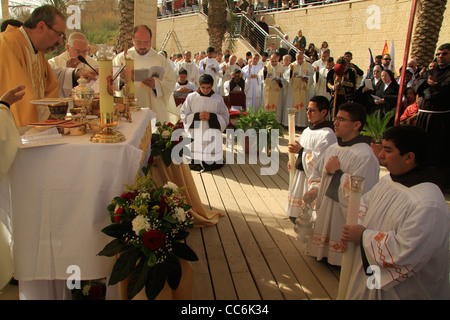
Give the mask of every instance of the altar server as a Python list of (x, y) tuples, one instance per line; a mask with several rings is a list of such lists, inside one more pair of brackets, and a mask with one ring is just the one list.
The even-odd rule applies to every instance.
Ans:
[(186, 155), (188, 161), (192, 170), (200, 171), (201, 170), (214, 170), (223, 166), (222, 133), (226, 128), (229, 122), (229, 112), (227, 107), (224, 102), (223, 98), (212, 90), (214, 83), (214, 78), (210, 75), (205, 74), (200, 77), (198, 90), (188, 95), (181, 109), (181, 118), (184, 124), (184, 128), (193, 141), (190, 145), (190, 155)]
[(64, 42), (66, 29), (66, 19), (63, 13), (51, 5), (45, 5), (35, 9), (22, 27), (18, 28), (11, 25), (4, 32), (0, 33), (0, 51), (2, 55), (0, 62), (0, 92), (6, 92), (20, 85), (25, 85), (25, 94), (23, 99), (12, 105), (11, 109), (17, 126), (25, 126), (33, 122), (47, 119), (50, 114), (48, 108), (41, 108), (29, 101), (59, 96), (59, 88), (57, 80), (44, 54), (49, 53)]
[[(156, 120), (162, 123), (167, 122), (176, 123), (179, 119), (173, 96), (173, 91), (177, 80), (174, 70), (166, 58), (155, 51), (151, 46), (152, 33), (150, 28), (144, 25), (139, 25), (134, 28), (132, 40), (134, 46), (126, 51), (134, 61), (134, 69), (148, 69), (154, 66), (163, 68), (163, 74), (161, 78), (152, 76), (142, 81), (135, 81), (134, 85), (135, 91), (136, 104), (140, 107), (149, 108), (156, 113)], [(125, 57), (123, 51), (113, 61), (113, 65), (118, 66), (125, 65)]]
[(214, 58), (215, 56), (215, 49), (212, 47), (208, 47), (207, 50), (206, 54), (207, 56), (200, 61), (199, 64), (199, 73), (200, 75), (207, 74), (212, 76), (214, 80), (214, 85), (213, 90), (217, 92), (217, 89), (220, 69), (220, 65), (218, 61)]
[(340, 242), (341, 233), (347, 217), (349, 194), (349, 183), (352, 175), (363, 176), (365, 180), (363, 194), (370, 190), (378, 181), (380, 168), (378, 161), (370, 146), (370, 138), (360, 134), (366, 120), (366, 113), (363, 106), (356, 103), (345, 103), (339, 111), (334, 123), (337, 142), (329, 147), (324, 153), (315, 166), (310, 181), (309, 191), (304, 194), (303, 201), (310, 202), (316, 199), (315, 206), (317, 214), (312, 241), (308, 246), (308, 254), (315, 257), (319, 260), (326, 257), (328, 262), (333, 265), (340, 266), (342, 258), (343, 249)]
[(349, 241), (356, 243), (353, 267), (345, 299), (356, 300), (368, 299), (397, 300), (435, 300), (450, 299), (449, 264), (450, 210), (438, 186), (440, 178), (437, 170), (428, 166), (430, 158), (429, 138), (422, 129), (411, 126), (396, 126), (385, 132), (382, 143), (383, 149), (379, 155), (380, 164), (386, 167), (390, 174), (385, 176), (367, 193), (361, 199), (359, 222), (356, 226), (344, 225), (342, 239), (344, 246)]
[(199, 70), (197, 64), (191, 60), (191, 55), (192, 55), (190, 51), (185, 51), (183, 55), (184, 59), (178, 63), (175, 69), (175, 73), (179, 73), (179, 71), (183, 69), (187, 71), (187, 80), (198, 86)]
[(289, 170), (295, 170), (295, 174), (293, 179), (293, 183), (289, 189), (288, 202), (286, 212), (292, 221), (295, 222), (295, 218), (299, 215), (303, 201), (303, 195), (310, 188), (308, 181), (312, 174), (315, 165), (328, 147), (338, 141), (333, 129), (333, 123), (326, 120), (329, 109), (329, 100), (322, 96), (315, 96), (310, 99), (307, 111), (308, 120), (310, 124), (302, 133), (298, 141), (295, 141), (295, 144), (289, 144), (288, 151), (297, 154), (297, 158), (295, 168), (289, 168)]

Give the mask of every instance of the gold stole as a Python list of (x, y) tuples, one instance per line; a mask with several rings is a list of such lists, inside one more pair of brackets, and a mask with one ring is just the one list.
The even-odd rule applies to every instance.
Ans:
[[(305, 107), (306, 97), (307, 93), (306, 82), (301, 78), (309, 76), (309, 69), (307, 68), (308, 64), (304, 62), (301, 66), (298, 65), (297, 61), (291, 64), (293, 65), (292, 83), (293, 97), (293, 102), (294, 108), (297, 112), (302, 111)], [(305, 71), (303, 67), (305, 67)]]
[(280, 93), (281, 88), (279, 86), (277, 82), (273, 81), (274, 77), (280, 78), (282, 77), (283, 69), (280, 63), (276, 65), (275, 72), (276, 73), (274, 76), (274, 69), (270, 63), (267, 66), (267, 76), (265, 80), (265, 112), (275, 112), (277, 107), (278, 98)]
[(44, 81), (45, 81), (43, 76), (47, 66), (43, 66), (39, 58), (39, 55), (34, 53), (34, 49), (29, 38), (22, 27), (18, 30), (20, 30), (24, 36), (27, 43), (27, 50), (25, 50), (27, 57), (30, 77), (32, 81), (33, 86), (35, 95), (35, 99), (41, 99), (45, 97), (45, 88)]

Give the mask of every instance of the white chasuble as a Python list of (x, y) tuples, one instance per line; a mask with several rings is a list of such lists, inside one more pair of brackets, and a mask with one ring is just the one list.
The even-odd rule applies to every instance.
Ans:
[(262, 105), (261, 92), (261, 81), (259, 72), (264, 68), (258, 64), (256, 65), (247, 65), (242, 69), (244, 78), (246, 83), (245, 85), (245, 89), (247, 104), (247, 110), (254, 109), (252, 110), (258, 111)]
[[(222, 133), (229, 124), (229, 111), (222, 97), (214, 92), (211, 96), (204, 96), (197, 91), (188, 95), (181, 109), (181, 118), (184, 124), (184, 128), (188, 135), (193, 141), (189, 146), (190, 154), (185, 155), (188, 161), (194, 160), (194, 163), (199, 163), (203, 161), (208, 162), (221, 162), (223, 158), (222, 143), (223, 145)], [(197, 119), (199, 113), (205, 111), (214, 114), (217, 119), (218, 125), (221, 129), (215, 128), (211, 128), (210, 124), (214, 117), (210, 115), (210, 121), (201, 120)]]
[(338, 141), (332, 128), (328, 127), (324, 127), (316, 129), (312, 129), (308, 126), (302, 133), (298, 141), (303, 148), (301, 155), (296, 155), (296, 157), (301, 156), (303, 170), (296, 169), (293, 182), (289, 189), (288, 200), (286, 212), (289, 217), (297, 217), (303, 204), (303, 194), (310, 189), (309, 179), (312, 175), (314, 167), (327, 148)]
[[(164, 71), (163, 79), (155, 78), (155, 88), (151, 88), (145, 85), (141, 82), (135, 81), (135, 95), (137, 106), (144, 108), (149, 108), (156, 113), (156, 122), (169, 122), (176, 123), (179, 119), (179, 109), (177, 109), (173, 95), (173, 91), (175, 87), (176, 81), (175, 71), (174, 70), (166, 58), (160, 55), (152, 48), (144, 55), (137, 54), (134, 47), (132, 47), (127, 52), (131, 56), (134, 61), (134, 66), (135, 70), (138, 69), (150, 68), (154, 66), (162, 67)], [(116, 66), (125, 65), (124, 53), (122, 51), (114, 60), (112, 64)]]
[(358, 300), (370, 299), (397, 300), (450, 300), (449, 269), (449, 250), (450, 210), (440, 189), (433, 183), (425, 182), (409, 187), (393, 181), (390, 175), (385, 175), (372, 190), (363, 196), (361, 201), (359, 223), (365, 227), (362, 238), (362, 248), (368, 265), (374, 269), (379, 267), (379, 287), (368, 288), (367, 284), (370, 278), (366, 275), (362, 261), (361, 246), (356, 246), (352, 274), (345, 299)]
[[(346, 146), (340, 146), (338, 142), (330, 146), (324, 153), (315, 166), (311, 177), (309, 181), (311, 188), (315, 187), (319, 187), (315, 210), (317, 216), (312, 241), (308, 246), (308, 254), (317, 258), (318, 261), (327, 256), (329, 264), (340, 266), (341, 264), (343, 249), (340, 242), (343, 227), (346, 222), (348, 207), (350, 180), (352, 175), (361, 176), (365, 178), (363, 194), (367, 192), (378, 182), (380, 167), (378, 161), (371, 148), (366, 142), (358, 142), (360, 136), (352, 140), (357, 142)], [(332, 156), (337, 156), (340, 163), (340, 168), (343, 175), (329, 175), (324, 169), (326, 163)]]

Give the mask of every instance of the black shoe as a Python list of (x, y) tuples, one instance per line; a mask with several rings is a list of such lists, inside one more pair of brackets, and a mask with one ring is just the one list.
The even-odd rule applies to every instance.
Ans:
[(289, 217), (290, 221), (295, 224), (296, 222), (296, 218), (294, 217)]
[(224, 165), (224, 163), (213, 163), (211, 164), (203, 163), (204, 171), (210, 171), (217, 170), (223, 167)]

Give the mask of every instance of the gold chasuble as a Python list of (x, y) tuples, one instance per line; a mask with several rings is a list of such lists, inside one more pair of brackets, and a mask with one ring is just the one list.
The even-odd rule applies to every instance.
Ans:
[(15, 121), (17, 127), (25, 126), (32, 122), (46, 119), (39, 119), (37, 105), (31, 104), (31, 100), (53, 97), (59, 97), (59, 86), (56, 77), (42, 52), (35, 52), (32, 44), (23, 27), (19, 28), (8, 26), (7, 30), (0, 34), (0, 51), (2, 54), (0, 61), (0, 93), (2, 94), (20, 85), (25, 85), (25, 95), (22, 99), (11, 106), (11, 111), (14, 115)]
[(269, 63), (267, 65), (267, 75), (264, 81), (265, 87), (265, 112), (275, 112), (277, 108), (278, 99), (280, 94), (281, 89), (279, 85), (274, 79), (282, 79), (283, 71), (283, 67), (279, 62), (275, 68)]
[(292, 73), (292, 78), (291, 78), (293, 94), (293, 106), (297, 113), (298, 112), (304, 110), (306, 102), (307, 94), (307, 85), (309, 84), (302, 79), (307, 78), (312, 75), (310, 72), (310, 64), (304, 61), (300, 66), (296, 60), (291, 65), (293, 66)]

